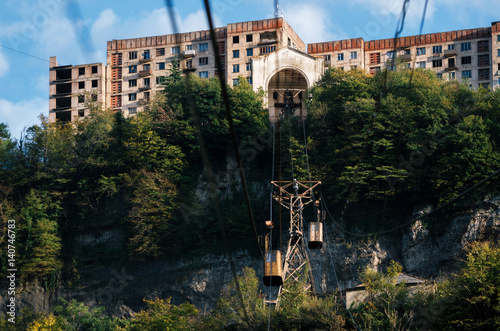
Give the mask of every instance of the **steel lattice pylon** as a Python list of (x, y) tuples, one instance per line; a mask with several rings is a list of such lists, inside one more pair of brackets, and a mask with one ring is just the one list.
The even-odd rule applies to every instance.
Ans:
[(299, 279), (306, 267), (308, 271), (305, 286), (305, 290), (314, 294), (314, 282), (310, 266), (307, 252), (304, 246), (303, 233), (303, 222), (302, 211), (304, 207), (313, 201), (313, 189), (322, 183), (319, 181), (295, 181), (272, 181), (271, 183), (278, 188), (278, 192), (275, 192), (273, 198), (290, 211), (290, 226), (288, 244), (287, 250), (284, 261), (283, 274), (283, 286), (279, 288), (278, 297), (285, 288), (284, 287), (291, 285), (300, 281)]

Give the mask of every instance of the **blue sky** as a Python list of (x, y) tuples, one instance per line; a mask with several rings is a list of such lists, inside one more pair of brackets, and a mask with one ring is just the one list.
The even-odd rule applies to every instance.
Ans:
[[(112, 0), (2, 0), (2, 9), (0, 13), (0, 46), (0, 67), (0, 122), (8, 123), (12, 137), (19, 138), (22, 129), (39, 122), (38, 118), (40, 114), (48, 115), (48, 61), (50, 56), (57, 56), (59, 65), (106, 62), (106, 40), (166, 34), (173, 32), (165, 7), (165, 1), (155, 0), (146, 1)], [(339, 1), (311, 0), (305, 1), (289, 0), (278, 3), (285, 19), (306, 43), (361, 37), (367, 40), (393, 37), (399, 17), (403, 0), (361, 0)], [(500, 20), (500, 0), (429, 0), (423, 33), (436, 32), (490, 26), (491, 22)], [(211, 0), (212, 9), (217, 27), (230, 23), (255, 20), (274, 17), (274, 0)], [(203, 2), (191, 0), (173, 1), (180, 31), (193, 31), (207, 28)], [(403, 35), (413, 35), (418, 33), (425, 0), (411, 0)], [(13, 51), (9, 48), (32, 55), (32, 57)]]

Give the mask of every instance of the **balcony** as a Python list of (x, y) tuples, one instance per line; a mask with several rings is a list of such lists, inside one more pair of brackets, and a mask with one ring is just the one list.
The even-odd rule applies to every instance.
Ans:
[(452, 66), (451, 67), (447, 67), (446, 66), (445, 71), (456, 71), (458, 68), (456, 66)]
[(449, 50), (444, 50), (444, 57), (453, 57), (457, 56), (458, 53), (456, 49), (447, 49)]
[(150, 90), (151, 88), (151, 86), (149, 85), (143, 85), (145, 86), (142, 86), (139, 88), (139, 92), (140, 91)]
[(138, 101), (138, 102), (140, 106), (144, 106), (148, 104), (150, 100), (147, 98), (140, 98)]
[(182, 54), (183, 56), (183, 57), (187, 58), (194, 57), (196, 55), (196, 51), (194, 50), (185, 50), (185, 52), (184, 50)]
[(143, 57), (139, 60), (141, 64), (142, 63), (147, 63), (151, 62), (151, 58), (149, 56), (147, 57)]
[(139, 76), (143, 77), (150, 76), (151, 74), (151, 69), (147, 69), (149, 70), (143, 70), (139, 71)]

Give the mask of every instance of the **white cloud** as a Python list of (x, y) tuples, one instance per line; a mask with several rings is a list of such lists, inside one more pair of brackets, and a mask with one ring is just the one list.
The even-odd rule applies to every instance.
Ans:
[(0, 51), (0, 77), (1, 77), (7, 73), (9, 69), (10, 66), (8, 61), (4, 55)]
[(0, 114), (1, 122), (8, 123), (9, 129), (11, 136), (18, 139), (20, 136), (23, 129), (38, 123), (40, 122), (38, 118), (40, 114), (48, 115), (48, 98), (36, 98), (15, 102), (3, 99), (0, 99)]
[(284, 15), (285, 19), (306, 44), (314, 42), (327, 41), (337, 39), (341, 39), (345, 37), (344, 32), (340, 29), (332, 26), (331, 19), (327, 11), (326, 11), (319, 5), (303, 3), (299, 3), (287, 8), (285, 6)]

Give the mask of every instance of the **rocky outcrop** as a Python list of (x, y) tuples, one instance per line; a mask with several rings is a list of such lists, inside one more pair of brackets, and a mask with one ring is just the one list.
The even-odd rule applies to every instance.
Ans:
[[(460, 215), (451, 221), (441, 233), (436, 234), (419, 221), (406, 228), (375, 238), (355, 237), (345, 234), (333, 221), (327, 221), (325, 232), (325, 243), (321, 250), (310, 250), (310, 261), (317, 292), (332, 293), (338, 286), (342, 289), (353, 287), (358, 284), (358, 273), (363, 268), (368, 267), (382, 271), (391, 259), (402, 263), (405, 273), (425, 278), (434, 277), (458, 270), (457, 262), (470, 242), (476, 240), (498, 240), (500, 236), (500, 197), (486, 201), (469, 213)], [(47, 290), (38, 285), (19, 286), (20, 293), (16, 297), (19, 307), (30, 306), (36, 311), (47, 312), (61, 298), (79, 300), (93, 305), (98, 304), (107, 306), (110, 313), (117, 316), (130, 316), (140, 309), (144, 307), (143, 299), (163, 298), (172, 297), (173, 303), (178, 304), (185, 301), (189, 301), (196, 305), (201, 312), (207, 312), (214, 306), (222, 288), (230, 281), (233, 276), (227, 256), (206, 255), (202, 257), (187, 259), (168, 259), (147, 263), (129, 263), (105, 267), (89, 265), (82, 275), (82, 280), (78, 289), (64, 290)], [(257, 257), (253, 257), (246, 251), (232, 252), (235, 269), (239, 272), (246, 266), (254, 268), (257, 275), (262, 275), (263, 269), (262, 261)], [(78, 239), (89, 245), (96, 244), (105, 244), (107, 240), (115, 240), (115, 235), (104, 234), (98, 237), (87, 235)], [(3, 296), (0, 300), (1, 305), (6, 304), (7, 297)]]

